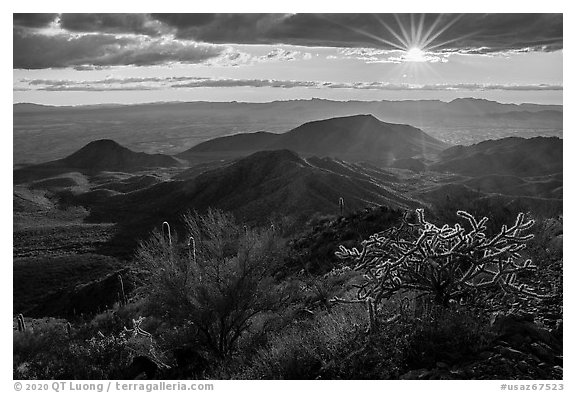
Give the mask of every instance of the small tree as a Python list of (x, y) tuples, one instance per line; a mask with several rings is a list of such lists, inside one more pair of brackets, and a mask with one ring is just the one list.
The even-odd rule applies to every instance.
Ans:
[(201, 341), (217, 355), (224, 356), (233, 350), (238, 340), (249, 328), (257, 316), (276, 309), (287, 300), (281, 286), (275, 283), (272, 276), (278, 263), (279, 240), (271, 230), (259, 232), (237, 225), (230, 215), (217, 211), (210, 211), (205, 215), (191, 214), (185, 217), (188, 241), (184, 244), (177, 243), (173, 235), (171, 242), (160, 232), (155, 232), (149, 240), (140, 245), (136, 255), (141, 267), (148, 273), (147, 286), (152, 303), (160, 316), (171, 321), (174, 325), (183, 327), (193, 325)]
[(459, 225), (438, 227), (425, 219), (423, 209), (417, 209), (415, 224), (409, 223), (406, 215), (401, 225), (372, 235), (369, 239), (364, 241), (360, 251), (356, 248), (349, 249), (341, 245), (336, 255), (341, 259), (354, 262), (357, 269), (365, 275), (365, 282), (359, 286), (356, 301), (365, 301), (371, 314), (375, 311), (373, 305), (402, 290), (413, 290), (432, 295), (437, 304), (447, 306), (451, 299), (458, 299), (476, 292), (494, 288), (532, 296), (538, 296), (533, 290), (517, 282), (517, 274), (534, 268), (530, 259), (518, 265), (517, 260), (521, 258), (520, 251), (526, 247), (526, 243), (533, 235), (522, 235), (524, 231), (530, 228), (534, 222), (526, 219), (524, 214), (520, 213), (512, 227), (503, 226), (497, 235), (490, 237), (485, 234), (487, 218), (477, 219), (465, 211), (458, 211), (457, 215), (467, 220), (470, 226), (468, 231)]

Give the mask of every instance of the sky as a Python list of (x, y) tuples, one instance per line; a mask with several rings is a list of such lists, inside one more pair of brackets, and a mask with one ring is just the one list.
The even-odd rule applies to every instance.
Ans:
[(29, 102), (52, 105), (66, 105), (171, 101), (237, 101), (264, 102), (276, 100), (322, 98), (340, 100), (379, 100), (438, 99), (446, 101), (460, 97), (485, 98), (501, 102), (563, 104), (563, 14), (309, 14), (74, 14), (13, 14), (13, 102)]

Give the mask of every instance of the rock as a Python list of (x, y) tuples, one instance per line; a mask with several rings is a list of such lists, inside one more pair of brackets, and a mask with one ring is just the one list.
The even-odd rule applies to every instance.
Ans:
[(555, 356), (554, 360), (557, 365), (563, 366), (563, 356)]
[(410, 371), (400, 376), (400, 379), (405, 380), (410, 380), (427, 379), (427, 377), (433, 373), (429, 370), (424, 368), (422, 369), (410, 370)]
[(551, 348), (546, 345), (547, 344), (539, 343), (532, 343), (530, 346), (531, 351), (542, 361), (550, 363), (554, 361), (554, 354)]
[(511, 348), (500, 346), (496, 346), (494, 349), (500, 353), (502, 355), (507, 358), (510, 358), (516, 360), (523, 360), (527, 358), (529, 356), (524, 353), (520, 351)]
[(209, 363), (206, 357), (195, 349), (190, 347), (181, 347), (173, 350), (174, 357), (176, 361), (178, 368), (185, 368), (189, 370), (193, 373), (198, 373), (204, 371), (208, 367)]
[(534, 322), (529, 321), (530, 317), (525, 315), (510, 314), (505, 316), (499, 315), (495, 317), (492, 326), (492, 330), (497, 334), (499, 339), (507, 341), (513, 346), (517, 348), (535, 341), (546, 343), (556, 351), (561, 350), (562, 346), (560, 341), (549, 331), (536, 325)]
[(550, 377), (549, 373), (545, 371), (546, 369), (546, 364), (544, 363), (540, 363), (537, 368), (536, 366), (534, 369), (535, 372), (539, 378), (540, 379), (550, 379)]
[(443, 362), (437, 362), (436, 365), (438, 368), (443, 369), (449, 369), (450, 367), (449, 365)]
[(563, 320), (561, 319), (556, 322), (556, 326), (555, 327), (552, 331), (552, 335), (558, 340), (562, 340), (563, 338)]
[(124, 379), (144, 379), (141, 377), (145, 376), (147, 380), (148, 379), (153, 379), (156, 375), (159, 369), (158, 365), (151, 359), (146, 356), (138, 356), (133, 359), (132, 363), (125, 371)]
[(482, 351), (478, 356), (479, 358), (483, 360), (488, 360), (491, 356), (492, 358), (493, 353), (488, 351)]
[(532, 353), (531, 355), (530, 353), (530, 358), (533, 363), (538, 364), (546, 364), (542, 362), (542, 360)]
[(523, 372), (524, 373), (529, 373), (530, 369), (530, 367), (523, 359), (516, 364), (519, 370)]
[(557, 365), (553, 367), (553, 371), (554, 373), (558, 378), (559, 379), (563, 379), (563, 368)]
[(529, 345), (532, 341), (532, 340), (530, 336), (525, 336), (519, 333), (515, 334), (507, 337), (507, 340), (513, 348), (522, 348), (527, 345)]

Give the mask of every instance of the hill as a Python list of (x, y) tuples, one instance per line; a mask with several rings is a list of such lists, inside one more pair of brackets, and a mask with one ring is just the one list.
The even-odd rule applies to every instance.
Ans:
[(242, 156), (264, 149), (274, 150), (287, 149), (307, 157), (311, 156), (334, 157), (349, 161), (369, 161), (388, 165), (397, 159), (434, 156), (447, 147), (445, 143), (431, 137), (422, 131), (408, 125), (385, 123), (370, 115), (356, 115), (309, 122), (283, 134), (260, 133), (242, 134), (220, 138), (200, 144), (178, 155), (179, 157), (194, 160), (205, 158), (211, 154), (215, 157), (232, 156)]
[(539, 137), (528, 139), (512, 137), (496, 140), (490, 140), (469, 146), (456, 146), (443, 151), (438, 162), (430, 166), (430, 169), (445, 172), (451, 172), (471, 176), (479, 176), (493, 174), (520, 176), (518, 177), (547, 175), (562, 172), (563, 168), (563, 143), (561, 139), (554, 137)]
[(139, 169), (155, 167), (171, 167), (181, 165), (178, 161), (172, 157), (161, 154), (149, 154), (140, 152), (136, 152), (124, 147), (112, 140), (105, 139), (91, 142), (78, 151), (60, 161), (66, 166), (84, 169), (90, 171), (131, 171)]
[(191, 179), (167, 181), (138, 191), (109, 197), (105, 203), (97, 203), (90, 207), (91, 211), (90, 220), (98, 222), (119, 222), (128, 230), (149, 230), (165, 221), (177, 221), (189, 210), (203, 211), (209, 208), (217, 208), (232, 212), (240, 220), (249, 224), (267, 224), (271, 219), (289, 217), (306, 220), (315, 214), (339, 214), (339, 197), (345, 200), (345, 211), (352, 211), (371, 206), (382, 205), (404, 208), (417, 206), (418, 202), (396, 192), (374, 176), (369, 176), (357, 166), (347, 166), (343, 163), (327, 159), (309, 161), (288, 150), (259, 152), (226, 166), (206, 171)]
[(15, 184), (55, 176), (69, 172), (79, 172), (87, 174), (94, 174), (103, 171), (131, 172), (158, 167), (176, 167), (182, 165), (180, 161), (173, 157), (161, 154), (151, 154), (136, 152), (124, 147), (112, 140), (103, 139), (91, 142), (76, 152), (62, 159), (41, 164), (29, 166), (18, 169), (13, 172)]

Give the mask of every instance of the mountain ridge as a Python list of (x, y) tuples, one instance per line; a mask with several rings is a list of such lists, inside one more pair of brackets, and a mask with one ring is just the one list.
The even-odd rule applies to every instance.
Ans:
[(527, 110), (524, 108), (533, 108), (536, 110), (546, 110), (545, 108), (552, 110), (562, 110), (564, 105), (558, 104), (518, 103), (502, 103), (497, 101), (470, 97), (457, 98), (447, 101), (437, 99), (409, 100), (335, 100), (318, 98), (286, 100), (277, 100), (262, 102), (238, 101), (161, 101), (131, 104), (111, 103), (76, 105), (50, 105), (27, 102), (13, 103), (13, 107), (17, 110), (30, 106), (49, 108), (70, 109), (74, 108), (78, 109), (85, 108), (120, 108), (142, 106), (181, 105), (204, 105), (236, 104), (261, 105), (292, 103), (358, 103), (363, 104), (394, 103), (404, 103), (409, 104), (420, 103), (443, 104), (453, 105), (465, 102), (470, 103), (493, 103), (502, 105), (508, 108), (518, 108), (518, 110)]
[(344, 198), (347, 209), (351, 211), (384, 204), (401, 208), (416, 207), (418, 202), (388, 189), (384, 182), (376, 183), (373, 178), (346, 171), (342, 164), (329, 159), (332, 165), (316, 165), (315, 160), (307, 160), (288, 150), (260, 151), (226, 166), (206, 171), (191, 179), (163, 182), (142, 190), (110, 197), (106, 203), (91, 207), (90, 220), (97, 222), (113, 221), (132, 228), (151, 228), (166, 220), (178, 221), (184, 213), (190, 210), (202, 211), (212, 207), (233, 212), (240, 220), (252, 224), (264, 224), (274, 217), (295, 216), (301, 218), (308, 218), (315, 214), (336, 214), (339, 210), (339, 198)]
[(456, 173), (473, 176), (478, 176), (492, 174), (522, 176), (534, 176), (555, 174), (563, 171), (563, 140), (556, 137), (537, 137), (529, 139), (513, 137), (492, 140), (488, 140), (469, 146), (453, 146), (440, 153), (439, 161), (431, 165), (430, 169), (441, 172), (450, 171)]
[(301, 155), (308, 156), (333, 157), (350, 161), (371, 161), (383, 163), (388, 165), (396, 159), (435, 155), (449, 146), (449, 145), (430, 136), (418, 129), (408, 125), (383, 122), (370, 114), (348, 116), (331, 118), (307, 122), (283, 134), (263, 133), (252, 133), (240, 134), (218, 138), (200, 144), (178, 154), (177, 157), (188, 159), (198, 159), (197, 153), (210, 153), (242, 156), (260, 150), (278, 150), (285, 149), (292, 150)]
[(64, 158), (40, 164), (28, 166), (13, 171), (13, 179), (15, 184), (57, 175), (68, 172), (77, 171), (84, 173), (91, 174), (103, 171), (131, 172), (154, 167), (174, 167), (181, 166), (182, 162), (172, 156), (160, 154), (151, 154), (140, 152), (135, 152), (110, 139), (100, 139), (89, 143), (80, 149)]

